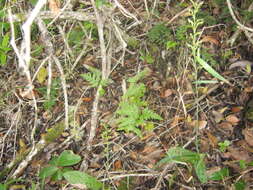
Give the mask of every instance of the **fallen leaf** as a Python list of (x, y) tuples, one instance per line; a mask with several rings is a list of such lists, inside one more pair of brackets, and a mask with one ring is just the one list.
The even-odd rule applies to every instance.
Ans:
[(251, 161), (252, 159), (248, 152), (244, 150), (243, 150), (239, 147), (228, 147), (228, 154), (225, 156), (228, 156), (233, 159), (236, 160), (238, 160)]
[(57, 15), (60, 11), (60, 0), (49, 0), (49, 8), (53, 13), (53, 14)]
[(233, 63), (229, 66), (229, 70), (230, 70), (237, 67), (246, 68), (248, 64), (249, 65), (253, 65), (253, 62), (245, 60), (240, 60), (242, 61), (237, 61)]
[(232, 125), (238, 125), (236, 124), (240, 121), (235, 115), (231, 114), (232, 115), (228, 115), (226, 118), (226, 121), (230, 122)]
[(244, 87), (244, 92), (249, 93), (253, 92), (253, 87), (246, 87), (245, 89)]
[(45, 67), (41, 67), (39, 71), (38, 70), (37, 79), (40, 84), (42, 84), (44, 82), (48, 74), (47, 69)]
[(164, 98), (171, 96), (173, 93), (174, 92), (170, 89), (165, 90), (162, 94), (161, 97)]
[(209, 35), (205, 36), (204, 36), (201, 41), (204, 42), (209, 42), (216, 45), (219, 45), (219, 41), (212, 36), (207, 36)]
[(114, 170), (118, 170), (122, 169), (122, 161), (120, 160), (116, 160), (114, 163)]
[(211, 132), (206, 131), (206, 133), (210, 142), (212, 146), (213, 147), (217, 147), (218, 141), (218, 140), (215, 136), (210, 133)]
[(218, 123), (218, 127), (224, 130), (230, 132), (228, 133), (232, 134), (234, 128), (233, 127), (231, 123), (229, 122), (223, 121), (225, 122), (223, 122), (219, 124)]
[(253, 146), (253, 129), (251, 128), (252, 129), (247, 128), (243, 130), (242, 133), (244, 136), (247, 143), (251, 146)]
[(173, 127), (177, 126), (179, 121), (180, 117), (176, 115), (173, 120), (173, 121), (170, 126)]
[(199, 121), (198, 125), (199, 129), (203, 129), (206, 128), (207, 124), (207, 121), (203, 120), (202, 120), (200, 121)]
[(89, 102), (92, 101), (93, 98), (89, 97), (84, 97), (81, 99), (85, 102)]
[(212, 113), (214, 117), (215, 122), (218, 123), (224, 119), (224, 118), (223, 114), (217, 111), (213, 110)]
[(234, 106), (236, 107), (232, 107), (231, 110), (233, 113), (237, 113), (241, 111), (243, 108), (242, 106)]
[(19, 94), (22, 98), (32, 100), (34, 95), (36, 97), (38, 94), (32, 89), (24, 88), (26, 89), (21, 90), (23, 89), (17, 89), (19, 90)]

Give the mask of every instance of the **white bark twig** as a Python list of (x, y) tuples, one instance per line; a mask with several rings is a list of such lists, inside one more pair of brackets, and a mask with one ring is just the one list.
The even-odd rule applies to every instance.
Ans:
[[(87, 21), (95, 21), (95, 17), (94, 14), (90, 13), (86, 13), (78, 11), (64, 11), (59, 15), (58, 19), (70, 20)], [(39, 18), (44, 19), (51, 19), (55, 18), (55, 14), (51, 11), (41, 11), (38, 16)], [(21, 17), (17, 15), (13, 15), (13, 21), (20, 22), (24, 20), (21, 18), (28, 18), (29, 14), (28, 15), (24, 15)]]
[(61, 75), (61, 84), (63, 89), (64, 99), (65, 115), (65, 128), (68, 129), (69, 125), (69, 116), (68, 111), (69, 113), (68, 109), (69, 111), (68, 100), (67, 89), (65, 75), (62, 67), (60, 62), (57, 57), (53, 56), (53, 58), (58, 68)]
[[(104, 21), (99, 12), (97, 8), (94, 0), (91, 0), (92, 5), (95, 13), (98, 31), (100, 45), (102, 64), (102, 80), (103, 80), (107, 79), (109, 71), (107, 71), (107, 58), (106, 47), (104, 39)], [(91, 126), (89, 135), (87, 143), (87, 149), (90, 150), (91, 150), (91, 148), (92, 142), (95, 136), (98, 120), (98, 105), (100, 97), (100, 92), (99, 92), (102, 87), (100, 84), (97, 88), (96, 94), (95, 97), (93, 104), (92, 112), (91, 117)]]
[(23, 96), (30, 94), (32, 97), (33, 102), (35, 111), (34, 121), (34, 125), (32, 129), (31, 135), (31, 139), (33, 146), (35, 145), (35, 141), (34, 137), (37, 124), (38, 114), (38, 110), (37, 103), (33, 90), (33, 86), (31, 76), (29, 69), (29, 66), (31, 57), (30, 52), (31, 54), (31, 31), (31, 26), (40, 9), (43, 7), (43, 0), (42, 1), (38, 1), (37, 5), (35, 6), (35, 10), (32, 11), (29, 18), (27, 20), (23, 25), (22, 28), (24, 35), (23, 42), (22, 40), (20, 51), (18, 48), (15, 41), (15, 31), (14, 27), (13, 16), (11, 12), (11, 9), (8, 10), (8, 18), (10, 23), (11, 31), (11, 40), (10, 42), (18, 58), (19, 65), (19, 69), (24, 73), (27, 79), (28, 84), (27, 85), (28, 89), (26, 89), (24, 94)]

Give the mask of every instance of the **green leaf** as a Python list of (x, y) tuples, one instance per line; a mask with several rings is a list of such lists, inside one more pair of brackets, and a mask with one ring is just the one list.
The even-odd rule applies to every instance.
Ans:
[(229, 169), (228, 168), (224, 168), (218, 171), (213, 173), (209, 178), (211, 180), (224, 180), (224, 178), (229, 176)]
[(71, 151), (70, 150), (66, 150), (64, 151), (60, 154), (60, 155), (57, 160), (57, 165), (60, 166), (71, 166), (76, 164), (80, 162), (81, 161), (81, 157), (80, 156), (75, 154)]
[(0, 190), (7, 190), (7, 186), (4, 184), (0, 184)]
[(39, 176), (42, 180), (43, 179), (47, 177), (53, 176), (59, 169), (58, 167), (54, 166), (50, 166), (46, 167), (42, 168), (43, 169), (39, 172)]
[(204, 156), (205, 155), (190, 151), (180, 147), (173, 147), (168, 150), (167, 155), (166, 157), (158, 162), (158, 166), (159, 165), (166, 163), (170, 163), (171, 162), (183, 164), (189, 163), (193, 165), (197, 176), (201, 182), (202, 183), (206, 183), (207, 181), (206, 170), (204, 160)]
[(177, 161), (178, 162), (188, 162), (193, 164), (194, 163), (200, 159), (200, 154), (190, 151), (180, 147), (172, 147), (174, 148), (170, 148), (167, 152), (167, 157), (158, 162), (158, 164), (161, 164), (171, 162)]
[(94, 190), (98, 190), (102, 188), (103, 184), (100, 182), (95, 178), (83, 172), (77, 171), (68, 171), (70, 172), (65, 172), (63, 175), (66, 180), (71, 184), (81, 184), (86, 185), (89, 189)]
[(196, 161), (195, 165), (194, 163), (194, 168), (197, 176), (199, 179), (201, 183), (206, 183), (207, 181), (206, 169), (204, 161), (204, 155), (201, 155), (202, 159), (201, 157), (200, 160)]
[(52, 175), (51, 179), (54, 181), (58, 181), (62, 180), (63, 176), (63, 174), (62, 170), (59, 169), (57, 172)]
[(245, 181), (241, 180), (238, 181), (234, 184), (235, 190), (244, 190), (245, 189), (247, 184), (246, 183)]
[(42, 84), (45, 80), (48, 74), (47, 69), (45, 67), (41, 67), (37, 75), (37, 79), (40, 84)]
[(218, 73), (207, 63), (200, 57), (200, 53), (198, 50), (198, 54), (196, 58), (197, 62), (209, 73), (216, 78), (226, 83), (230, 84), (229, 81), (222, 76)]
[(245, 160), (240, 160), (239, 163), (240, 168), (242, 169), (246, 169), (247, 168), (247, 164)]
[(177, 46), (177, 42), (173, 41), (167, 41), (166, 46), (167, 49), (169, 49), (173, 48)]

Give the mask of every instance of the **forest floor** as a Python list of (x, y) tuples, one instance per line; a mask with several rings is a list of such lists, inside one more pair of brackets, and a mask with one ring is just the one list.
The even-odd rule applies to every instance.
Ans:
[[(0, 71), (0, 190), (11, 189), (116, 189), (120, 190), (181, 189), (233, 189), (238, 190), (253, 189), (253, 78), (251, 69), (253, 64), (253, 3), (249, 0), (238, 0), (229, 8), (229, 1), (216, 0), (198, 1), (143, 0), (139, 1), (129, 0), (98, 0), (94, 1), (70, 0), (50, 0), (37, 14), (30, 28), (31, 41), (27, 40), (24, 25), (26, 19), (32, 18), (29, 14), (40, 0), (18, 0), (13, 2), (5, 1), (1, 2)], [(13, 37), (18, 49), (13, 51)]]

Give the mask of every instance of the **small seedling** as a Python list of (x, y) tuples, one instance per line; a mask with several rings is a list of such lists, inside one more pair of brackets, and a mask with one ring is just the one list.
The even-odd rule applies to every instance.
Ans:
[(207, 181), (206, 169), (205, 165), (204, 160), (205, 155), (203, 154), (198, 153), (190, 151), (186, 149), (179, 147), (173, 147), (175, 148), (170, 148), (167, 152), (167, 156), (158, 162), (158, 166), (159, 165), (166, 163), (174, 163), (181, 164), (185, 165), (190, 164), (192, 165), (195, 171), (197, 176), (201, 183), (206, 183)]
[(73, 166), (77, 164), (81, 161), (81, 157), (80, 156), (75, 154), (71, 151), (69, 150), (65, 150), (58, 156), (50, 160), (49, 165), (49, 166), (42, 168), (40, 172), (39, 173), (39, 178), (43, 180), (48, 177), (55, 181), (62, 180), (63, 178), (67, 180), (69, 183), (74, 184), (81, 184), (85, 185), (90, 189), (94, 190), (98, 190), (102, 188), (102, 183), (100, 182), (95, 178), (83, 172), (73, 170), (70, 166)]
[(231, 143), (230, 141), (226, 140), (223, 142), (218, 143), (219, 147), (219, 149), (221, 152), (225, 152), (227, 148), (228, 148)]
[(102, 88), (106, 86), (110, 83), (110, 80), (109, 79), (105, 80), (102, 79), (102, 75), (101, 71), (93, 67), (89, 67), (89, 70), (90, 72), (83, 74), (81, 74), (81, 77), (87, 81), (88, 81), (89, 85), (92, 87), (99, 88), (99, 93), (102, 97), (103, 94), (104, 96), (105, 90)]
[(148, 103), (142, 99), (146, 91), (146, 88), (144, 84), (139, 82), (138, 81), (147, 75), (149, 71), (147, 69), (128, 79), (129, 86), (126, 92), (122, 97), (118, 110), (116, 112), (117, 119), (116, 121), (118, 125), (118, 129), (127, 132), (133, 132), (139, 136), (140, 137), (142, 137), (142, 133), (140, 127), (145, 128), (148, 124), (150, 127), (150, 120), (162, 120), (161, 116), (160, 116), (153, 111), (148, 108)]

